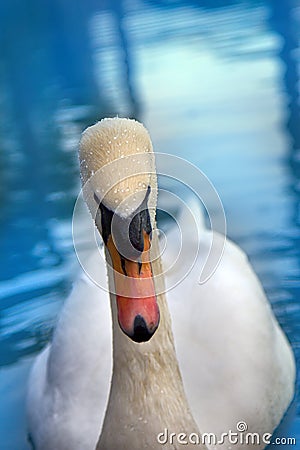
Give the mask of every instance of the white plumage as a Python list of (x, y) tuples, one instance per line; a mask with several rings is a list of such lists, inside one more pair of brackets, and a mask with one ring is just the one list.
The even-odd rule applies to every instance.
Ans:
[[(212, 432), (219, 436), (224, 432), (235, 431), (238, 421), (245, 421), (248, 426), (248, 432), (271, 433), (279, 423), (293, 396), (295, 376), (294, 358), (288, 343), (274, 316), (260, 284), (243, 252), (234, 244), (227, 240), (223, 257), (215, 273), (205, 284), (198, 284), (199, 274), (210, 248), (211, 232), (203, 227), (200, 208), (193, 206), (195, 216), (199, 216), (200, 250), (192, 270), (179, 284), (174, 287), (180, 271), (177, 267), (167, 272), (166, 281), (167, 288), (172, 287), (166, 294), (171, 315), (177, 355), (187, 397), (194, 418), (201, 433)], [(37, 450), (94, 450), (99, 438), (108, 401), (112, 371), (112, 323), (109, 294), (98, 287), (82, 272), (63, 308), (51, 343), (36, 360), (29, 380), (28, 401), (28, 419), (30, 434)], [(142, 410), (136, 426), (133, 417), (129, 419), (128, 430), (122, 429), (124, 442), (130, 442), (132, 434), (131, 425), (142, 432), (142, 436), (152, 432), (150, 421)], [(178, 239), (174, 228), (167, 234), (168, 244), (162, 258), (164, 267), (169, 267), (176, 256), (171, 243)], [(104, 259), (95, 253), (90, 256), (88, 265), (97, 270), (102, 284), (106, 283), (106, 270)], [(134, 349), (147, 348), (147, 358), (151, 353), (152, 345), (159, 349), (159, 331), (145, 344), (133, 344), (130, 355), (134, 358)], [(186, 260), (198, 244), (198, 237), (191, 232), (185, 241), (182, 257)], [(153, 408), (159, 402), (168, 402), (164, 385), (153, 400)], [(124, 444), (124, 449), (145, 448), (149, 441), (146, 435), (144, 445), (138, 446), (133, 437), (131, 446)], [(189, 216), (183, 213), (180, 220), (185, 229), (189, 228)], [(120, 420), (110, 424), (115, 434), (120, 433)], [(265, 448), (263, 443), (257, 446), (235, 445), (234, 449), (251, 448)], [(229, 443), (217, 446), (207, 444), (207, 448), (229, 449)], [(123, 416), (135, 405), (122, 404)], [(124, 389), (129, 381), (124, 370)], [(160, 356), (163, 363), (165, 347)], [(165, 426), (161, 417), (161, 432)], [(167, 445), (162, 448), (182, 448)], [(224, 243), (220, 237), (220, 247)]]

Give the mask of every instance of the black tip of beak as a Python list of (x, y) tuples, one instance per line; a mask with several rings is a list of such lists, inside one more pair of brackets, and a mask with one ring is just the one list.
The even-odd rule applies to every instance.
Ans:
[(140, 343), (149, 341), (150, 339), (156, 331), (157, 327), (150, 331), (149, 330), (143, 317), (139, 315), (138, 314), (135, 318), (134, 323), (134, 329), (133, 334), (129, 336), (133, 341)]

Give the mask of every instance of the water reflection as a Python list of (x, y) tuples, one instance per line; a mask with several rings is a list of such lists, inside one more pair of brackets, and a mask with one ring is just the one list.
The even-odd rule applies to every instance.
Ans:
[[(66, 0), (46, 1), (41, 5), (34, 0), (26, 3), (15, 0), (11, 2), (3, 2), (0, 14), (1, 53), (0, 72), (1, 97), (0, 110), (2, 121), (0, 137), (2, 150), (0, 162), (0, 170), (2, 182), (0, 193), (2, 204), (0, 245), (6, 262), (1, 271), (2, 289), (5, 293), (5, 280), (10, 280), (15, 287), (12, 293), (6, 293), (1, 306), (9, 314), (7, 308), (40, 296), (51, 289), (51, 296), (64, 298), (69, 286), (69, 281), (61, 282), (61, 277), (52, 277), (61, 267), (65, 267), (64, 278), (67, 271), (66, 260), (71, 251), (71, 231), (70, 218), (79, 186), (76, 148), (81, 130), (101, 117), (123, 114), (136, 118), (139, 114), (139, 104), (133, 82), (133, 65), (123, 20), (124, 14), (122, 2), (103, 2), (100, 6), (95, 2), (79, 2), (74, 9), (72, 2)], [(101, 62), (95, 56), (95, 52), (100, 53), (100, 59), (110, 52), (111, 48), (92, 38), (91, 18), (104, 12), (112, 18), (112, 29), (108, 31), (116, 36), (113, 46), (117, 51), (119, 87), (125, 107), (118, 109), (119, 100), (112, 101), (110, 94), (115, 85), (106, 90), (103, 67), (96, 69)], [(11, 363), (35, 349), (31, 345), (13, 348), (21, 340), (26, 343), (32, 334), (30, 330), (14, 332), (11, 328), (11, 334), (2, 338), (2, 362)], [(52, 281), (41, 291), (39, 280), (43, 277)], [(36, 350), (42, 345), (39, 341), (39, 332), (35, 330)], [(32, 281), (24, 283), (20, 280), (19, 273)]]
[[(41, 349), (50, 338), (62, 300), (70, 289), (74, 260), (72, 245), (70, 216), (79, 187), (76, 148), (81, 130), (101, 117), (119, 114), (146, 120), (151, 127), (157, 149), (185, 156), (203, 168), (219, 189), (228, 212), (231, 234), (248, 252), (268, 292), (276, 313), (289, 336), (299, 357), (300, 350), (299, 271), (300, 256), (299, 237), (300, 148), (298, 67), (299, 13), (296, 2), (268, 1), (126, 0), (81, 1), (75, 5), (70, 0), (38, 1), (5, 0), (0, 7), (0, 147), (0, 202), (0, 246), (4, 263), (0, 274), (1, 322), (1, 366), (5, 386), (10, 368), (17, 371), (26, 358)], [(7, 426), (3, 449), (26, 448), (23, 440), (15, 441)], [(2, 407), (12, 404), (10, 422), (15, 422), (16, 409), (21, 410), (21, 397), (14, 404), (8, 392)], [(24, 428), (24, 416), (19, 425)], [(278, 60), (282, 68), (277, 70)]]
[(282, 233), (286, 238), (288, 243), (282, 254), (293, 260), (293, 269), (286, 273), (282, 281), (282, 286), (286, 293), (285, 308), (288, 308), (293, 316), (292, 324), (287, 322), (286, 326), (298, 361), (300, 360), (300, 307), (299, 303), (300, 291), (299, 275), (300, 263), (300, 236), (299, 232), (300, 190), (300, 129), (299, 78), (299, 38), (300, 6), (297, 2), (289, 0), (283, 4), (280, 0), (276, 0), (270, 3), (272, 7), (271, 9), (270, 22), (273, 29), (282, 38), (282, 44), (280, 49), (278, 55), (282, 63), (282, 85), (286, 98), (285, 104), (287, 111), (284, 126), (286, 128), (289, 141), (289, 152), (286, 156), (286, 162), (291, 174), (290, 181), (290, 197), (293, 202), (293, 207), (291, 211), (290, 223)]

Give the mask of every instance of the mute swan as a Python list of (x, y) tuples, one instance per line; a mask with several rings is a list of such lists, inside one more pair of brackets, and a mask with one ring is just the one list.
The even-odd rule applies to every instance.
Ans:
[[(108, 275), (110, 295), (95, 284), (82, 272), (63, 308), (51, 343), (36, 360), (30, 376), (27, 401), (28, 420), (30, 436), (36, 450), (93, 450), (181, 448), (187, 435), (192, 439), (184, 448), (195, 448), (196, 434), (210, 432), (219, 437), (230, 430), (236, 433), (238, 422), (245, 422), (248, 432), (271, 433), (279, 423), (293, 396), (295, 376), (294, 358), (290, 347), (272, 312), (261, 286), (242, 251), (232, 242), (227, 241), (222, 260), (212, 277), (204, 284), (198, 284), (199, 269), (209, 252), (211, 232), (202, 226), (200, 251), (191, 272), (176, 286), (177, 272), (171, 270), (166, 278), (166, 288), (174, 287), (165, 295), (160, 257), (154, 258), (151, 264), (147, 259), (149, 245), (154, 256), (158, 255), (158, 243), (155, 228), (156, 180), (151, 141), (145, 128), (134, 120), (115, 118), (103, 120), (84, 131), (80, 146), (81, 175), (85, 191), (85, 199), (95, 219), (96, 225), (103, 237), (107, 267), (96, 251), (88, 261), (86, 271), (97, 274), (97, 282), (103, 286)], [(184, 259), (188, 261), (197, 239), (193, 233), (189, 233), (182, 251)], [(196, 448), (227, 449), (232, 445), (226, 439), (217, 443), (208, 442)], [(126, 157), (135, 154), (141, 155), (143, 163), (132, 171), (134, 164), (126, 165)], [(266, 444), (261, 440), (256, 446), (241, 442), (231, 447), (237, 449), (263, 449)], [(163, 265), (170, 265), (175, 257), (171, 244), (163, 256)], [(176, 346), (175, 352), (168, 307), (171, 313)], [(171, 229), (167, 241), (172, 244), (177, 237)]]

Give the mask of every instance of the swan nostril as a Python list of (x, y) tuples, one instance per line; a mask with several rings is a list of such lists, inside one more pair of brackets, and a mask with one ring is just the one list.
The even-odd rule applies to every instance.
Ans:
[(139, 343), (148, 341), (152, 337), (155, 332), (157, 327), (150, 331), (149, 330), (146, 323), (144, 319), (141, 315), (137, 315), (135, 318), (134, 323), (133, 330), (134, 328), (133, 334), (129, 336), (132, 340)]

